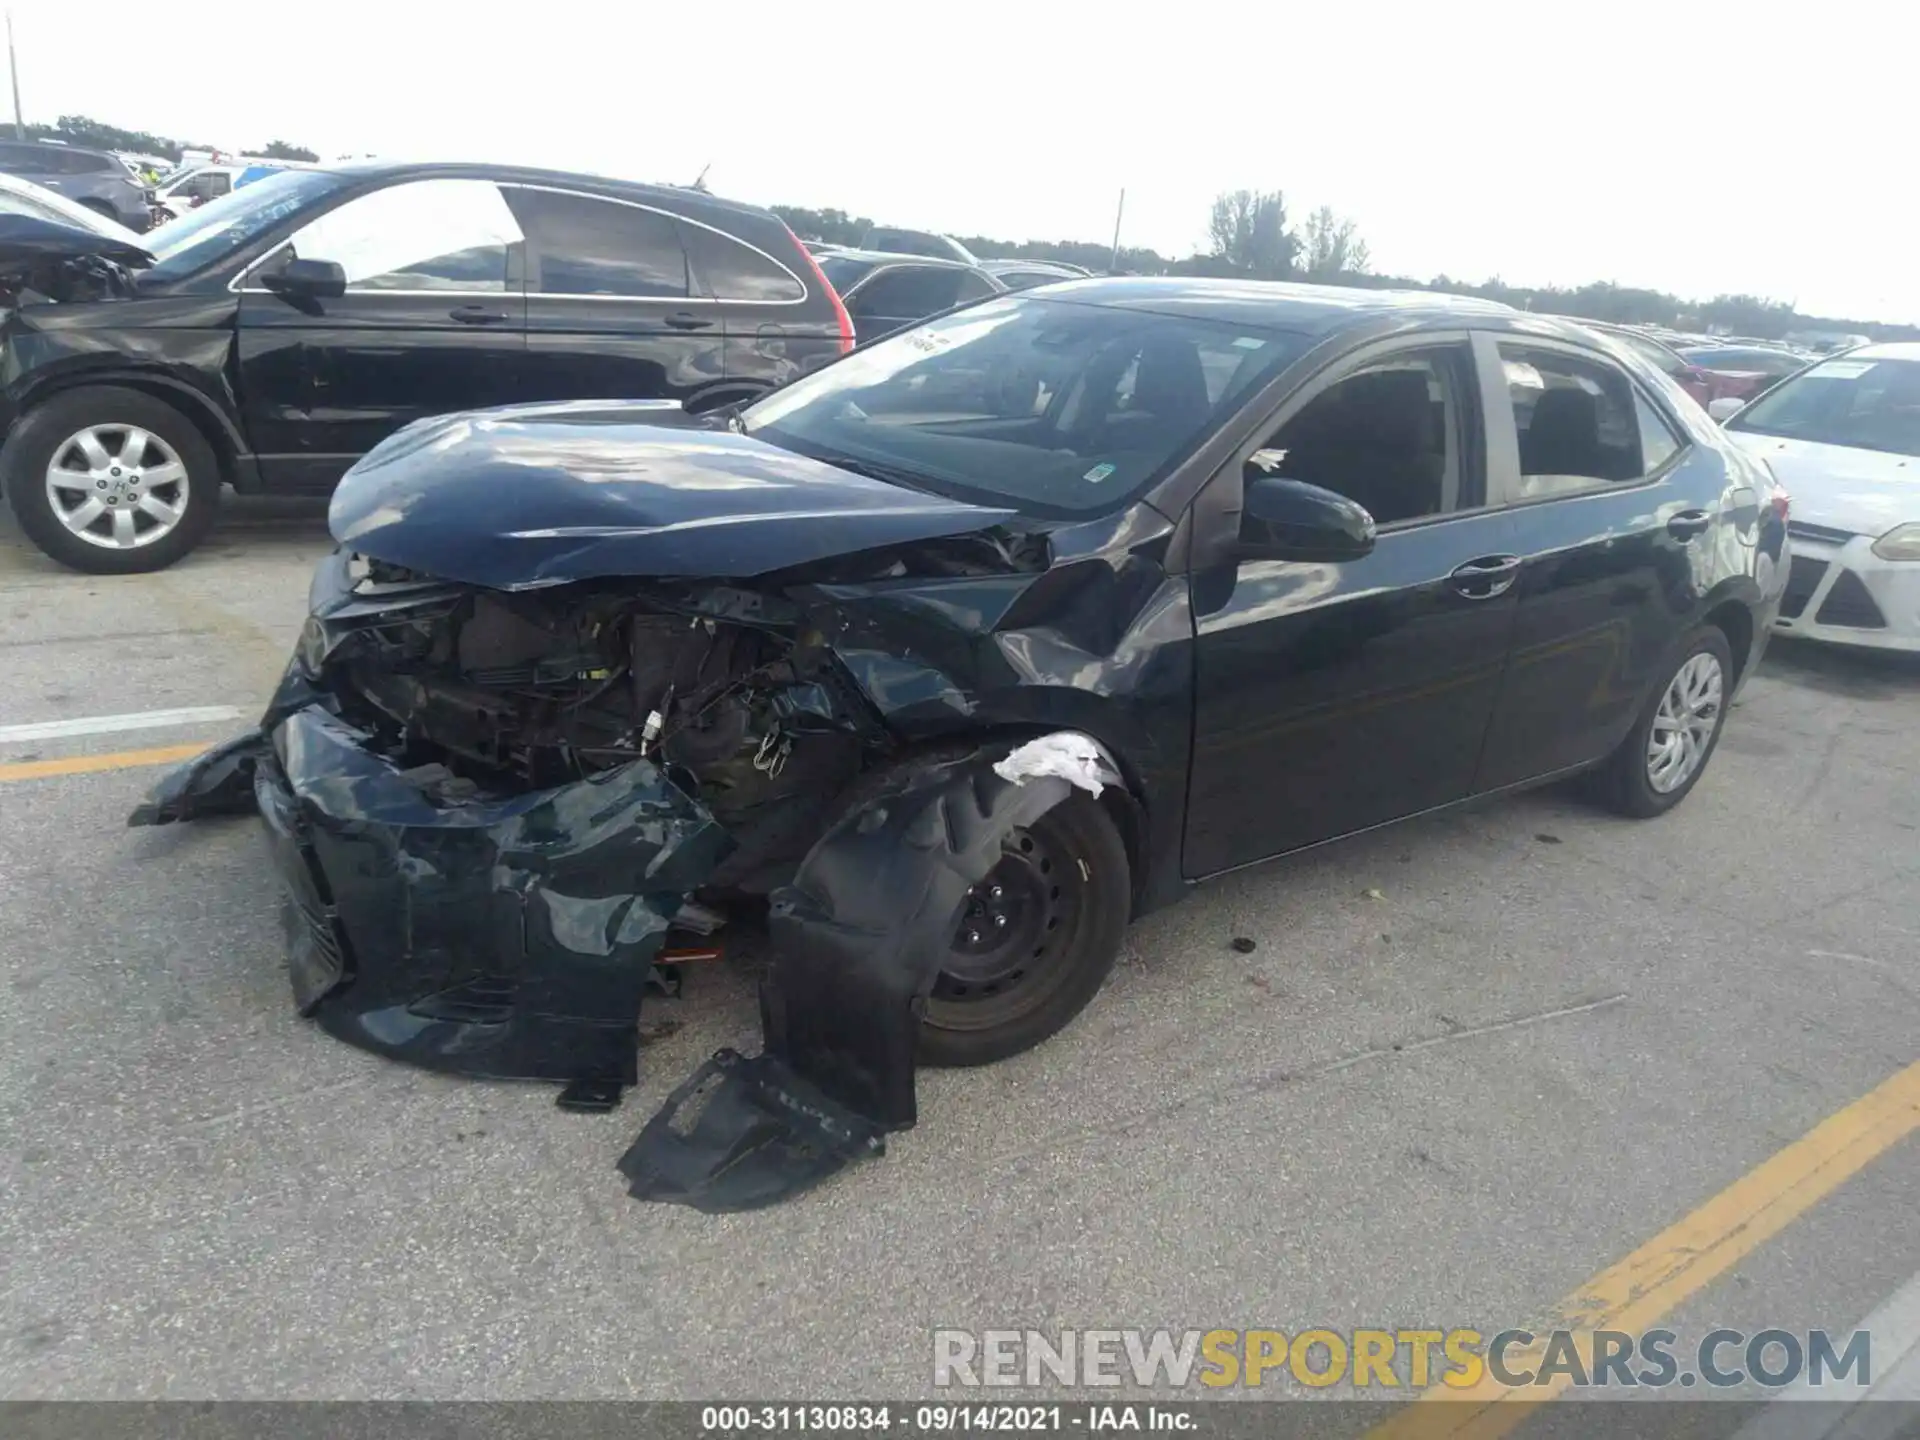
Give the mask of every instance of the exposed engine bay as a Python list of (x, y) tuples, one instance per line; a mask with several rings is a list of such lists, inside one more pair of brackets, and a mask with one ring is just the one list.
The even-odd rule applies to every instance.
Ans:
[(546, 789), (645, 757), (686, 774), (703, 803), (734, 838), (736, 849), (710, 882), (710, 888), (763, 895), (805, 853), (825, 821), (823, 802), (846, 788), (888, 737), (794, 607), (751, 591), (709, 587), (698, 597), (667, 591), (641, 599), (629, 588), (578, 586), (519, 593), (449, 587), (443, 598), (423, 600), (417, 585), (376, 563), (355, 587), (370, 597), (390, 588), (412, 593), (404, 609), (334, 634), (323, 661), (346, 718), (365, 725), (403, 765), (444, 770), (421, 778), (448, 800)]

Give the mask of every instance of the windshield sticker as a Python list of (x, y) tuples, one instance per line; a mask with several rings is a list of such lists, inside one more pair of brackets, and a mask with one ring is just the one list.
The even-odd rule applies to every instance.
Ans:
[(1810, 377), (1842, 379), (1856, 379), (1874, 368), (1874, 362), (1862, 361), (1828, 361), (1814, 367), (1809, 373)]
[(1232, 341), (1235, 348), (1245, 350), (1258, 350), (1264, 348), (1266, 342), (1263, 338), (1251, 336), (1241, 336)]
[(1094, 466), (1087, 471), (1083, 477), (1086, 482), (1097, 484), (1105, 481), (1115, 473), (1117, 467), (1110, 463), (1103, 463)]

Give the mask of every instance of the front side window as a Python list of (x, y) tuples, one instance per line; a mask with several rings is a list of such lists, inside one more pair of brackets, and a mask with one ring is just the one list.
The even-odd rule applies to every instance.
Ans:
[(1610, 363), (1554, 351), (1502, 343), (1498, 346), (1510, 397), (1520, 460), (1520, 498), (1529, 499), (1639, 480), (1661, 462), (1643, 459), (1641, 403), (1626, 375)]
[(1400, 353), (1368, 365), (1322, 391), (1262, 442), (1259, 453), (1276, 474), (1338, 493), (1362, 505), (1381, 526), (1479, 505), (1481, 485), (1466, 460), (1472, 390), (1464, 377), (1471, 373), (1471, 354), (1464, 345)]
[(663, 213), (612, 200), (515, 186), (508, 189), (508, 201), (529, 239), (529, 293), (592, 298), (680, 298), (689, 295), (687, 258), (675, 219)]
[(1726, 429), (1920, 457), (1920, 361), (1842, 358), (1823, 361), (1753, 401), (1728, 422)]
[(148, 234), (145, 238), (158, 263), (141, 274), (143, 283), (174, 281), (192, 274), (227, 257), (324, 202), (347, 181), (336, 173), (312, 170), (286, 170), (214, 200)]
[(1290, 331), (1020, 297), (1000, 297), (884, 339), (780, 390), (742, 412), (745, 430), (777, 446), (938, 493), (1007, 504), (1033, 515), (1065, 517), (1112, 512), (1166, 474), (1239, 409), (1253, 389), (1304, 350), (1308, 338)]
[(708, 291), (717, 299), (766, 303), (790, 303), (805, 299), (806, 288), (794, 273), (763, 253), (719, 231), (688, 221), (680, 227), (694, 272)]
[[(362, 196), (320, 217), (296, 233), (283, 254), (287, 258), (333, 261), (344, 267), (348, 291), (429, 291), (498, 293), (509, 288), (509, 253), (522, 239), (518, 224), (494, 183), (474, 180), (439, 179), (400, 184)], [(248, 194), (271, 181), (264, 181), (235, 193)]]

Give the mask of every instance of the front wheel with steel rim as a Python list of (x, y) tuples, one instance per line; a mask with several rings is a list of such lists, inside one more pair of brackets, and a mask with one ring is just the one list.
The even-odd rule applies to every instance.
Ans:
[(1735, 673), (1726, 634), (1716, 626), (1705, 626), (1689, 635), (1663, 684), (1649, 700), (1627, 738), (1595, 776), (1601, 799), (1620, 812), (1640, 819), (1662, 814), (1680, 802), (1702, 776), (1723, 728)]
[(919, 1058), (923, 1064), (954, 1066), (988, 1064), (1028, 1049), (1060, 1030), (1092, 999), (1115, 962), (1131, 906), (1131, 881), (1126, 849), (1105, 807), (1088, 795), (1076, 793), (1029, 825), (1006, 836), (997, 866), (967, 894), (948, 953), (929, 996), (920, 1035)]
[(62, 393), (28, 413), (9, 439), (5, 454), (5, 485), (23, 529), (48, 555), (74, 568), (97, 573), (131, 573), (159, 569), (174, 562), (197, 544), (212, 521), (220, 483), (218, 465), (203, 436), (181, 412), (150, 395), (117, 387), (98, 387)]

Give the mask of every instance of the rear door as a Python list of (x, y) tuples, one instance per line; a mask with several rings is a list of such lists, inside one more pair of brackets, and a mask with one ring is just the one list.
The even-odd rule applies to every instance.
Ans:
[(609, 399), (661, 399), (682, 401), (725, 380), (726, 343), (720, 308), (708, 296), (693, 294), (680, 221), (667, 211), (629, 201), (556, 188), (518, 185), (506, 187), (509, 201), (527, 236), (527, 354), (522, 397), (528, 400)]
[[(305, 226), (241, 278), (238, 348), (240, 407), (266, 483), (283, 489), (329, 486), (354, 460), (406, 423), (423, 416), (508, 403), (517, 397), (524, 339), (521, 233), (497, 186), (484, 180), (435, 178), (401, 182), (354, 198)], [(266, 290), (262, 278), (295, 258), (336, 262), (346, 271), (347, 292), (339, 298), (295, 302)]]
[(876, 269), (844, 299), (855, 328), (856, 339), (861, 345), (914, 324), (951, 307), (995, 293), (992, 285), (970, 270), (957, 266), (937, 266), (902, 263)]
[(1544, 776), (1606, 755), (1625, 733), (1702, 598), (1695, 577), (1711, 569), (1695, 551), (1716, 542), (1724, 479), (1718, 456), (1683, 442), (1683, 434), (1626, 371), (1600, 352), (1546, 339), (1478, 336), (1489, 392), (1493, 497), (1515, 524), (1515, 543), (1522, 558), (1513, 646), (1476, 788), (1491, 789)]

